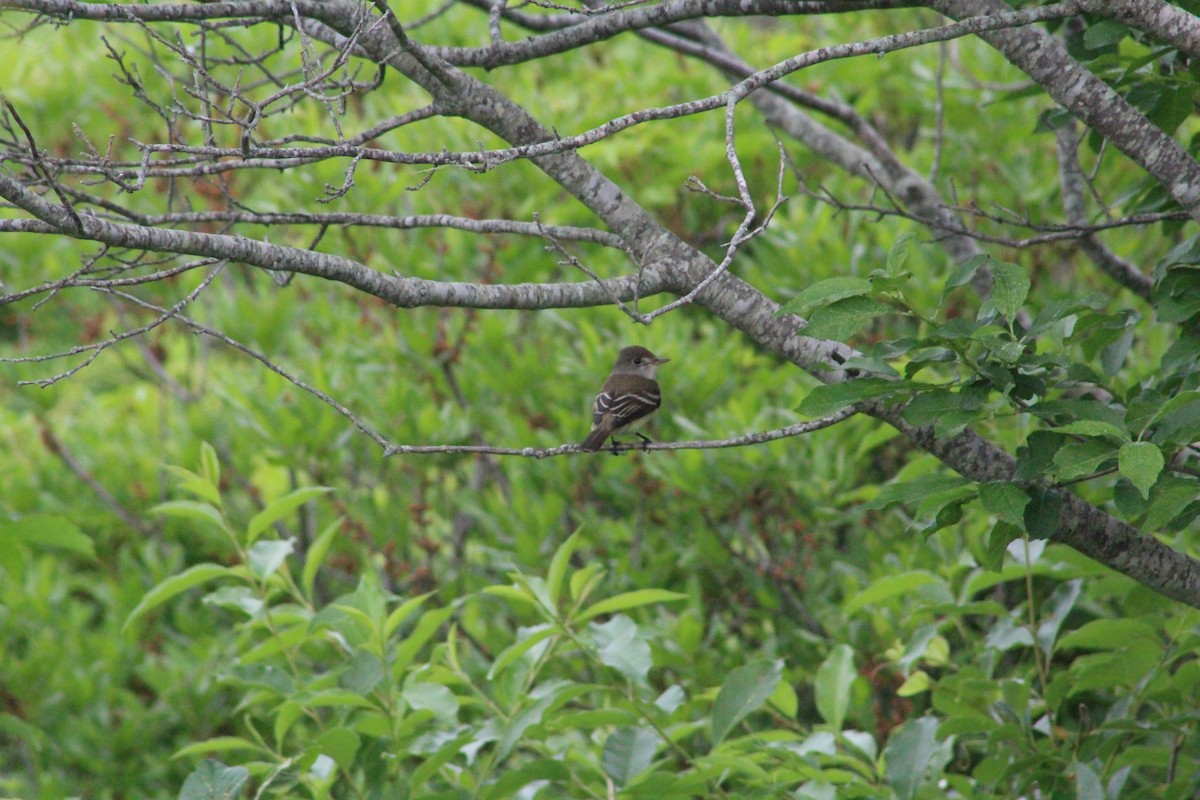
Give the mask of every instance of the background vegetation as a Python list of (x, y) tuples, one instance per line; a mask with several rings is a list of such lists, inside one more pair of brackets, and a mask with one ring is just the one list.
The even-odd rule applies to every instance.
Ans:
[[(105, 798), (250, 796), (391, 797), (1193, 798), (1200, 790), (1198, 613), (1035, 533), (996, 491), (962, 481), (881, 423), (859, 416), (814, 434), (734, 449), (528, 459), (455, 454), (387, 457), (337, 411), (223, 342), (169, 323), (108, 350), (80, 372), (42, 388), (16, 384), (56, 374), (60, 363), (5, 363), (0, 394), (0, 796)], [(638, 342), (669, 358), (656, 440), (719, 438), (791, 424), (816, 382), (700, 310), (684, 307), (643, 328), (612, 307), (543, 311), (399, 310), (349, 287), (302, 276), (282, 287), (263, 271), (229, 267), (186, 312), (337, 399), (397, 443), (551, 447), (585, 437), (591, 398), (621, 345)], [(1006, 221), (1060, 219), (1053, 103), (983, 42), (964, 38), (945, 45), (823, 64), (798, 80), (855, 106), (921, 174), (936, 170), (948, 195)], [(872, 190), (802, 148), (788, 147), (783, 203), (770, 227), (738, 255), (736, 274), (785, 302), (822, 279), (910, 271), (902, 293), (911, 314), (880, 315), (843, 337), (880, 358), (908, 358), (872, 345), (926, 337), (941, 324), (1005, 302), (978, 297), (930, 230), (902, 217), (843, 207), (883, 202)], [(1071, 238), (1025, 247), (982, 245), (1029, 280), (1026, 319), (1049, 319), (1038, 345), (1125, 403), (1153, 387), (1164, 397), (1195, 390), (1174, 321), (1092, 268)], [(0, 85), (44, 150), (60, 154), (161, 137), (162, 122), (123, 87), (101, 33), (133, 62), (152, 46), (144, 32), (80, 22), (36, 28), (0, 41)], [(631, 110), (719, 92), (729, 84), (716, 70), (629, 37), (502, 71), (504, 91), (561, 132), (577, 132)], [(737, 220), (726, 203), (683, 187), (690, 175), (731, 194), (720, 112), (632, 129), (582, 152), (681, 238), (718, 258)], [(331, 211), (427, 214), (591, 224), (589, 212), (522, 161), (480, 174), (363, 162)], [(537, 238), (356, 227), (329, 228), (317, 248), (412, 277), (510, 283), (579, 277)], [(1090, 19), (1072, 43), (1093, 70), (1125, 84), (1180, 142), (1192, 142), (1193, 71), (1175, 52)], [(144, 321), (129, 304), (81, 293), (0, 306), (0, 341), (8, 358), (69, 351)], [(1196, 556), (1195, 486), (1183, 476), (1150, 495), (1114, 463), (1114, 444), (1073, 473), (1061, 459), (1059, 476), (1077, 492)], [(764, 65), (814, 47), (940, 23), (931, 10), (717, 22), (730, 46)], [(345, 179), (345, 162), (327, 161), (278, 181), (268, 172), (234, 172), (194, 186), (193, 209), (225, 209), (229, 196), (258, 211), (305, 209)], [(1083, 140), (1083, 160), (1112, 216), (1176, 210), (1144, 175), (1095, 136)], [(87, 247), (71, 239), (6, 232), (0, 252), (0, 276), (9, 292), (72, 273)], [(1169, 218), (1104, 233), (1104, 245), (1147, 272), (1190, 261), (1192, 224)], [(749, 108), (739, 111), (738, 148), (757, 200), (770, 206), (780, 162), (774, 134)], [(397, 146), (414, 152), (499, 146), (472, 126), (440, 121), (406, 127)], [(426, 102), (419, 89), (392, 74), (377, 91), (347, 98), (345, 114), (366, 121)], [(1014, 455), (1039, 423), (998, 403), (968, 420)], [(478, 44), (487, 15), (459, 5), (422, 28), (421, 36), (445, 44)], [(315, 102), (271, 120), (266, 135), (327, 130), (327, 113)], [(143, 289), (139, 297), (169, 307), (201, 281), (193, 272)], [(578, 244), (587, 265), (603, 275), (624, 269), (620, 252)], [(269, 24), (238, 32), (247, 50), (267, 46), (280, 32)], [(922, 380), (954, 382), (961, 363), (932, 358)], [(271, 242), (309, 247), (314, 228), (271, 230)], [(170, 188), (163, 181), (130, 200), (152, 214)], [(162, 75), (141, 71), (148, 94), (165, 91)], [(1084, 445), (1118, 433), (1076, 427)], [(935, 404), (924, 421), (959, 424)], [(416, 2), (401, 18), (418, 19), (434, 5)], [(277, 56), (288, 65), (302, 58), (292, 43)]]

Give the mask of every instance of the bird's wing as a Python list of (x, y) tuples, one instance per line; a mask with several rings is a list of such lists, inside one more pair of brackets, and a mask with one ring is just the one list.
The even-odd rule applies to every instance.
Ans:
[(654, 412), (661, 404), (661, 391), (656, 381), (640, 377), (634, 382), (627, 381), (618, 391), (613, 391), (607, 384), (596, 397), (593, 408), (593, 423), (598, 426), (607, 414), (611, 416), (613, 430)]

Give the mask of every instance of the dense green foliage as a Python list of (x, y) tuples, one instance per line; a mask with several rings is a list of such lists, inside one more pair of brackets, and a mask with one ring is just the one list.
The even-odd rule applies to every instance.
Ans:
[[(736, 272), (810, 320), (810, 334), (854, 342), (867, 356), (853, 367), (892, 378), (824, 387), (690, 307), (638, 329), (614, 309), (505, 312), (391, 308), (346, 287), (299, 278), (283, 288), (262, 272), (233, 265), (186, 312), (332, 396), (397, 442), (551, 446), (584, 438), (591, 396), (620, 345), (638, 342), (673, 360), (660, 372), (666, 400), (655, 434), (661, 440), (730, 436), (821, 415), (867, 397), (909, 398), (908, 420), (948, 435), (971, 425), (1018, 456), (1026, 485), (967, 482), (868, 417), (760, 447), (532, 459), (439, 455), (386, 458), (339, 413), (239, 351), (168, 322), (45, 389), (15, 385), (63, 370), (61, 362), (5, 364), (0, 401), (0, 795), (35, 799), (248, 796), (260, 791), (315, 798), (701, 797), (894, 798), (981, 797), (1194, 798), (1200, 790), (1200, 615), (1045, 539), (1055, 497), (1031, 482), (1054, 481), (1196, 555), (1197, 480), (1165, 469), (1200, 433), (1197, 243), (1178, 222), (1110, 232), (1104, 242), (1157, 278), (1154, 308), (1109, 282), (1066, 243), (989, 250), (997, 288), (984, 301), (968, 285), (983, 259), (958, 266), (912, 221), (837, 210), (798, 186), (822, 187), (845, 202), (866, 202), (870, 191), (796, 148), (777, 219), (736, 261)], [(824, 65), (801, 76), (880, 116), (917, 169), (938, 165), (978, 207), (1058, 219), (1051, 104), (981, 42), (961, 40), (944, 81), (945, 141), (934, 136), (936, 48)], [(79, 22), (0, 42), (0, 83), (49, 151), (81, 148), (71, 126), (120, 152), (160, 124), (116, 85), (95, 25)], [(719, 74), (625, 36), (594, 49), (503, 72), (505, 91), (565, 133), (634, 109), (721, 90)], [(730, 192), (718, 114), (636, 128), (583, 153), (686, 240), (716, 254), (733, 224), (721, 202), (681, 188), (690, 174)], [(439, 169), (418, 191), (425, 171), (364, 163), (335, 210), (440, 213), (588, 225), (588, 213), (522, 162), (481, 174)], [(318, 245), (389, 272), (454, 280), (541, 281), (575, 277), (541, 241), (440, 230), (387, 231), (331, 228)], [(143, 321), (134, 306), (81, 293), (0, 307), (3, 356), (63, 352)], [(1101, 72), (1186, 141), (1195, 80), (1162, 53), (1108, 26), (1075, 43)], [(915, 11), (876, 16), (723, 23), (722, 33), (764, 62), (822, 44), (935, 22)], [(314, 206), (323, 185), (342, 186), (345, 164), (330, 161), (277, 181), (260, 173), (217, 179), (195, 206), (223, 207), (226, 191), (260, 211)], [(70, 273), (88, 248), (68, 239), (5, 233), (0, 266), (8, 291)], [(1091, 141), (1097, 192), (1130, 213), (1170, 207), (1141, 173)], [(747, 107), (737, 141), (755, 191), (770, 203), (778, 170), (775, 139)], [(495, 146), (474, 128), (439, 123), (403, 129), (409, 150)], [(391, 75), (381, 90), (349, 102), (348, 114), (365, 121), (422, 103), (419, 93)], [(139, 294), (168, 307), (200, 282), (190, 273)], [(288, 117), (298, 130), (329, 131), (326, 107), (311, 102)], [(600, 274), (625, 270), (614, 251), (572, 246)], [(477, 33), (480, 12), (460, 7), (432, 25)], [(315, 231), (299, 226), (270, 238), (307, 247)], [(245, 31), (245, 47), (269, 46), (276, 29)], [(127, 31), (130, 60), (148, 42)]]

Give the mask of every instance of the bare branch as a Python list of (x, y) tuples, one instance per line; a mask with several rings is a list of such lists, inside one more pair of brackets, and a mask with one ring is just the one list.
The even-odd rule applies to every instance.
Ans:
[[(643, 452), (703, 449), (717, 449), (755, 445), (809, 433), (829, 427), (843, 421), (858, 412), (853, 408), (848, 408), (829, 416), (768, 431), (752, 433), (725, 439), (665, 442), (619, 443), (609, 448), (601, 449), (600, 454), (608, 453)], [(508, 448), (485, 445), (395, 445), (385, 452), (385, 456), (451, 453), (468, 453), (523, 457), (538, 459), (583, 452), (579, 444), (568, 444), (550, 448)]]

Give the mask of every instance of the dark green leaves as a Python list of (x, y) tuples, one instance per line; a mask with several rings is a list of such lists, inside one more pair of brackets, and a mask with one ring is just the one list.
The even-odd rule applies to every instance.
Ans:
[(713, 707), (711, 733), (713, 744), (719, 744), (736, 724), (763, 705), (772, 694), (782, 674), (783, 661), (779, 660), (771, 661), (753, 661), (732, 671), (723, 683)]
[(908, 388), (913, 384), (877, 378), (859, 378), (840, 383), (816, 386), (801, 403), (797, 409), (800, 413), (813, 418), (825, 416), (861, 401), (890, 395)]
[(867, 296), (871, 289), (870, 280), (854, 277), (837, 277), (819, 281), (810, 286), (784, 305), (776, 313), (777, 317), (791, 313), (807, 318), (812, 311), (848, 298)]
[(185, 781), (179, 795), (179, 800), (232, 800), (240, 795), (243, 786), (249, 777), (249, 771), (242, 766), (228, 767), (214, 759), (204, 759)]
[(852, 297), (822, 307), (814, 311), (808, 319), (808, 323), (802, 332), (807, 336), (823, 339), (844, 340), (856, 333), (870, 321), (894, 310), (886, 304), (866, 297)]
[(990, 482), (980, 484), (979, 489), (980, 499), (985, 509), (1003, 521), (1019, 528), (1024, 526), (1024, 511), (1030, 500), (1028, 493), (1017, 485), (1007, 482)]
[(777, 315), (796, 314), (807, 318), (807, 324), (803, 331), (805, 335), (817, 338), (840, 340), (848, 338), (873, 318), (894, 311), (891, 307), (867, 296), (872, 292), (871, 281), (855, 277), (838, 277), (819, 281), (806, 289), (778, 310)]

